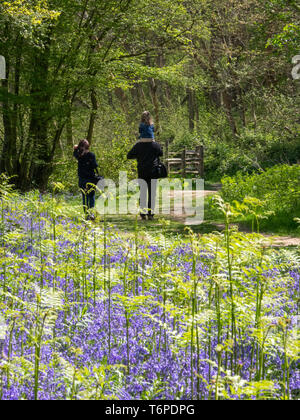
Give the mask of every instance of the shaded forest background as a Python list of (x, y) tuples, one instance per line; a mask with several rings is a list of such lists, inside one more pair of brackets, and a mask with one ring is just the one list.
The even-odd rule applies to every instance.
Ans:
[(164, 146), (169, 140), (172, 150), (180, 150), (184, 147), (192, 148), (203, 143), (205, 147), (206, 179), (218, 180), (225, 174), (233, 174), (240, 170), (248, 172), (269, 167), (279, 163), (294, 164), (300, 159), (300, 93), (299, 82), (292, 79), (292, 58), (300, 52), (300, 8), (297, 1), (281, 0), (105, 0), (16, 1), (0, 2), (0, 54), (7, 59), (7, 80), (3, 80), (0, 89), (1, 116), (0, 127), (0, 171), (15, 176), (15, 183), (22, 191), (34, 188), (46, 190), (51, 179), (60, 180), (72, 190), (76, 185), (76, 165), (72, 158), (73, 145), (83, 138), (88, 138), (97, 156), (103, 175), (117, 180), (119, 170), (133, 170), (132, 165), (125, 160), (127, 151), (136, 140), (140, 115), (143, 110), (149, 109), (154, 116), (158, 139)]

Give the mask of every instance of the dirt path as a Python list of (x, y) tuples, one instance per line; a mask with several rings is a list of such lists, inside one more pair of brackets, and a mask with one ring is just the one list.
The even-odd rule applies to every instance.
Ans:
[[(300, 246), (300, 238), (298, 237), (284, 236), (275, 236), (270, 234), (262, 233), (261, 233), (266, 239), (266, 244), (269, 246), (279, 247)], [(213, 223), (217, 230), (224, 230), (226, 225), (222, 224)], [(237, 224), (234, 224), (238, 226), (239, 230), (240, 231), (246, 233), (251, 233), (251, 231), (244, 228)]]
[(269, 235), (264, 234), (264, 235), (268, 240), (269, 238), (268, 243), (276, 247), (280, 247), (299, 246), (300, 248), (300, 238), (291, 237), (285, 236), (280, 237), (276, 237)]
[[(193, 206), (197, 205), (197, 207), (203, 205), (204, 210), (204, 203), (205, 197), (211, 196), (217, 193), (214, 191), (209, 190), (201, 191), (193, 191), (189, 190), (183, 191), (173, 191), (175, 190), (169, 192), (169, 198), (171, 202), (171, 209), (169, 209), (170, 213), (172, 219), (183, 224), (187, 226), (198, 225), (202, 223), (197, 220), (193, 221), (192, 219), (195, 211)], [(191, 206), (191, 210), (186, 210)], [(164, 206), (161, 207), (164, 208)]]
[[(189, 200), (198, 200), (197, 203), (209, 196), (216, 194), (217, 190), (207, 190), (205, 191), (171, 191), (169, 196), (173, 200), (174, 198), (174, 203), (178, 205), (179, 209), (182, 208), (182, 202), (183, 198)], [(261, 233), (267, 239), (266, 243), (270, 246), (279, 247), (300, 246), (300, 238), (288, 236), (275, 236), (268, 234)], [(192, 215), (181, 211), (181, 212), (177, 210), (177, 212), (173, 210), (171, 212), (171, 216), (174, 220), (187, 226), (199, 226), (199, 221), (188, 220)], [(216, 230), (224, 230), (226, 225), (214, 223), (211, 223), (211, 226), (215, 227)], [(240, 231), (248, 233), (242, 226), (238, 226)]]

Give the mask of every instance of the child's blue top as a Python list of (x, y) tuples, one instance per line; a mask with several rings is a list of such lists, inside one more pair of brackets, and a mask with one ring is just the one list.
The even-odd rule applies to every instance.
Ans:
[(140, 137), (138, 138), (142, 139), (140, 138), (150, 139), (154, 139), (154, 132), (155, 130), (154, 125), (149, 125), (142, 123), (141, 122), (139, 129)]

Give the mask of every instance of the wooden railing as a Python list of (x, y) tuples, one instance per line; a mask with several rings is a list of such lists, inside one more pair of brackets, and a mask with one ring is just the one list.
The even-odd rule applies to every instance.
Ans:
[(182, 153), (168, 152), (168, 155), (166, 159), (166, 163), (168, 167), (169, 175), (181, 175), (183, 178), (190, 174), (204, 178), (204, 150), (203, 146), (199, 146), (194, 151), (183, 149)]

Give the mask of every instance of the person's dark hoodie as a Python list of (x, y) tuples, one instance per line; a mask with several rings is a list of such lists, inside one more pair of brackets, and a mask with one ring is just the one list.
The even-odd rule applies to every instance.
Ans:
[(158, 166), (159, 162), (159, 157), (163, 156), (163, 152), (161, 146), (157, 142), (149, 140), (150, 141), (139, 141), (130, 151), (127, 156), (127, 159), (137, 159), (138, 165), (138, 178), (143, 179), (151, 178), (151, 174), (154, 167)]

